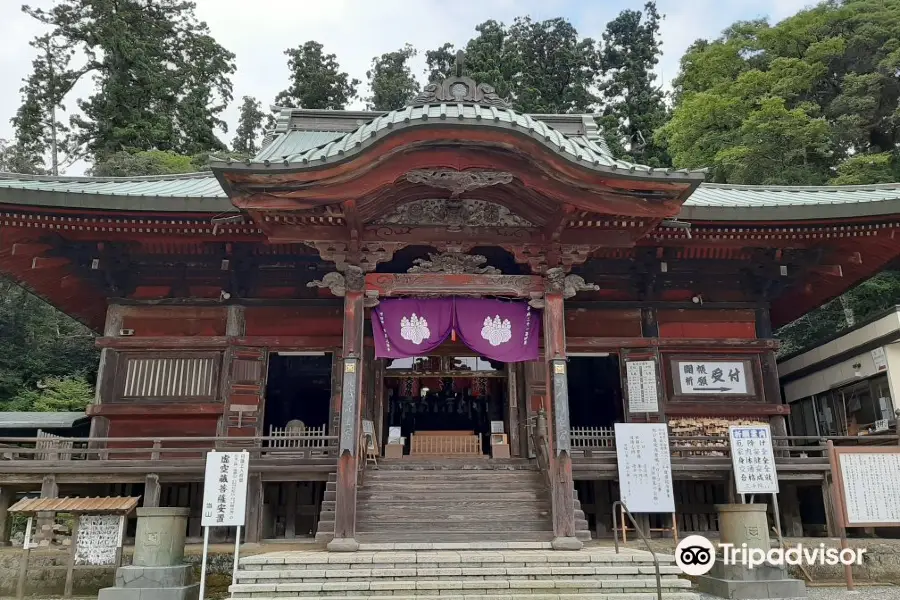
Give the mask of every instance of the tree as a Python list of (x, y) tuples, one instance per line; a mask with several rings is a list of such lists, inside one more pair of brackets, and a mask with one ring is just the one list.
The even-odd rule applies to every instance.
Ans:
[[(822, 3), (770, 27), (766, 21), (735, 22), (717, 41), (697, 40), (681, 60), (681, 71), (674, 81), (676, 104), (671, 121), (658, 131), (656, 141), (666, 145), (676, 167), (712, 166), (715, 181), (752, 184), (759, 183), (872, 182), (896, 180), (897, 146), (900, 141), (900, 79), (900, 8), (896, 1), (846, 0)], [(782, 146), (788, 156), (772, 156), (772, 134), (781, 126), (780, 144), (800, 143), (799, 148)], [(737, 164), (746, 157), (766, 157), (770, 158), (754, 167)], [(769, 126), (762, 122), (773, 117), (776, 121)], [(786, 127), (798, 127), (798, 132), (789, 132)]]
[(456, 58), (453, 43), (446, 43), (434, 50), (425, 51), (427, 82), (441, 81), (453, 74)]
[(24, 155), (20, 146), (14, 140), (12, 143), (7, 140), (0, 138), (0, 172), (27, 174), (45, 174), (44, 170), (39, 163), (35, 163), (35, 155)]
[(513, 96), (513, 89), (517, 84), (516, 80), (521, 68), (521, 62), (510, 42), (509, 31), (503, 24), (493, 20), (488, 20), (475, 27), (478, 35), (468, 41), (465, 51), (466, 68), (470, 77), (476, 81), (486, 83), (494, 86), (498, 95), (502, 98), (507, 98)]
[(0, 408), (24, 391), (35, 389), (38, 383), (52, 378), (80, 377), (89, 382), (95, 379), (99, 352), (94, 346), (94, 338), (91, 331), (10, 281), (0, 279)]
[(669, 166), (670, 160), (664, 149), (653, 138), (653, 133), (667, 121), (667, 111), (662, 90), (655, 82), (656, 76), (653, 70), (661, 54), (659, 35), (659, 23), (661, 18), (653, 1), (644, 5), (644, 11), (624, 10), (606, 26), (600, 60), (605, 79), (600, 88), (604, 104), (602, 122), (608, 143), (617, 155), (625, 155), (634, 162), (655, 167)]
[(82, 411), (94, 400), (94, 388), (83, 377), (77, 376), (53, 377), (36, 383), (36, 389), (27, 389), (19, 392), (9, 405), (8, 410), (44, 412), (59, 412)]
[(250, 96), (244, 96), (242, 102), (236, 134), (232, 142), (232, 147), (234, 151), (250, 155), (258, 154), (259, 148), (257, 141), (263, 129), (263, 121), (266, 116), (262, 111), (260, 102)]
[(520, 111), (530, 113), (555, 113), (592, 112), (599, 100), (593, 92), (600, 66), (596, 42), (590, 38), (580, 38), (574, 26), (566, 19), (558, 18), (537, 22), (528, 17), (519, 17), (509, 29), (509, 38), (505, 42), (516, 57), (520, 69), (514, 81), (515, 106)]
[(289, 57), (288, 64), (291, 74), (291, 86), (277, 96), (275, 102), (280, 106), (299, 107), (313, 109), (344, 109), (346, 104), (356, 97), (359, 80), (350, 78), (346, 72), (341, 72), (335, 54), (323, 54), (323, 45), (315, 41), (309, 41), (296, 48), (285, 50), (285, 54)]
[(403, 48), (373, 58), (371, 67), (366, 73), (372, 95), (367, 100), (367, 109), (372, 110), (385, 111), (396, 110), (406, 105), (416, 94), (419, 90), (419, 86), (408, 64), (409, 60), (416, 55), (416, 51), (411, 45), (407, 44)]
[(173, 152), (154, 150), (131, 153), (122, 151), (111, 155), (104, 160), (94, 164), (91, 170), (91, 175), (97, 177), (121, 177), (159, 175), (165, 175), (196, 172), (200, 170), (191, 156), (180, 155)]
[(11, 121), (15, 129), (18, 152), (36, 170), (44, 170), (44, 155), (50, 154), (50, 174), (59, 175), (61, 162), (72, 162), (75, 153), (67, 137), (69, 129), (58, 117), (57, 110), (66, 110), (63, 101), (78, 78), (78, 74), (68, 69), (73, 53), (72, 48), (56, 37), (44, 34), (29, 43), (39, 53), (32, 63), (32, 73), (27, 77), (21, 91), (24, 100)]
[(195, 3), (188, 0), (155, 0), (151, 3), (138, 0), (61, 0), (47, 10), (25, 6), (23, 10), (51, 29), (50, 35), (66, 48), (85, 57), (83, 66), (68, 69), (60, 77), (72, 85), (87, 74), (93, 74), (94, 90), (90, 96), (76, 102), (82, 113), (71, 118), (75, 139), (90, 159), (98, 162), (119, 151), (161, 150), (187, 154), (225, 148), (214, 132), (227, 129), (221, 115), (231, 97), (230, 77), (235, 70), (234, 56), (211, 37), (207, 26), (195, 18)]

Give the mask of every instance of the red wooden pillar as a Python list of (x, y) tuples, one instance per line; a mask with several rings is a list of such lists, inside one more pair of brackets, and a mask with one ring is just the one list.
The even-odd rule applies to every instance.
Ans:
[(362, 387), (364, 306), (363, 302), (364, 276), (358, 268), (348, 267), (344, 274), (346, 282), (344, 301), (341, 404), (339, 438), (339, 453), (337, 477), (334, 539), (327, 545), (330, 551), (356, 551), (360, 547), (355, 538), (357, 485), (361, 410), (360, 396)]
[(555, 290), (549, 284), (545, 296), (544, 321), (544, 343), (546, 363), (549, 370), (547, 378), (553, 417), (551, 434), (553, 441), (550, 463), (551, 491), (554, 536), (553, 547), (559, 550), (578, 550), (584, 545), (577, 539), (575, 530), (574, 487), (570, 446), (570, 428), (565, 340), (564, 308), (562, 290)]

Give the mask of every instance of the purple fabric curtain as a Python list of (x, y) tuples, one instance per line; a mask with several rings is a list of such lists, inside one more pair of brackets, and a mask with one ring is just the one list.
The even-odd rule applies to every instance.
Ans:
[(402, 358), (425, 355), (436, 348), (451, 335), (453, 312), (453, 298), (425, 299), (384, 299), (372, 312), (372, 323), (376, 354), (376, 358)]
[(504, 362), (520, 362), (538, 359), (541, 313), (524, 302), (508, 302), (490, 299), (442, 298), (438, 299), (385, 299), (373, 311), (372, 323), (377, 358), (402, 358), (425, 355), (445, 341), (455, 328), (464, 344), (482, 356)]
[(490, 299), (456, 298), (454, 304), (455, 320), (454, 327), (462, 340), (468, 347), (484, 357), (508, 363), (537, 360), (539, 356), (538, 338), (540, 330), (541, 313), (529, 306), (527, 302), (510, 302)]

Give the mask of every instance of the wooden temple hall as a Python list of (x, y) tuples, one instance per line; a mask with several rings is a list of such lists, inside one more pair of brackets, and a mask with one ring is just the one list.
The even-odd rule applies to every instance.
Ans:
[[(715, 503), (726, 501), (732, 488), (726, 439), (728, 423), (769, 422), (776, 437), (785, 533), (829, 528), (828, 459), (818, 438), (790, 438), (776, 370), (774, 330), (885, 268), (900, 256), (900, 185), (811, 188), (704, 185), (704, 171), (654, 169), (612, 157), (591, 115), (520, 115), (486, 83), (460, 75), (427, 86), (408, 106), (388, 113), (283, 109), (259, 156), (247, 162), (214, 162), (212, 173), (115, 179), (5, 175), (0, 178), (0, 272), (96, 330), (102, 354), (89, 438), (35, 443), (21, 437), (0, 441), (17, 447), (0, 460), (0, 509), (21, 492), (55, 495), (141, 495), (145, 506), (191, 506), (188, 535), (199, 536), (205, 450), (249, 450), (251, 470), (246, 536), (250, 541), (311, 536), (346, 549), (361, 541), (556, 540), (561, 548), (610, 533), (610, 504), (618, 499), (614, 423), (668, 422), (680, 531), (716, 530)], [(669, 524), (669, 514), (640, 517), (649, 530)]]

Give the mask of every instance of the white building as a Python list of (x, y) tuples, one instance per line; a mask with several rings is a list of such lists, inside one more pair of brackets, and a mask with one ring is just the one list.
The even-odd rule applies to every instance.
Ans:
[(871, 434), (895, 428), (895, 405), (900, 405), (895, 399), (900, 398), (900, 306), (895, 306), (813, 348), (781, 359), (777, 365), (785, 401), (791, 406), (790, 435), (810, 436)]

